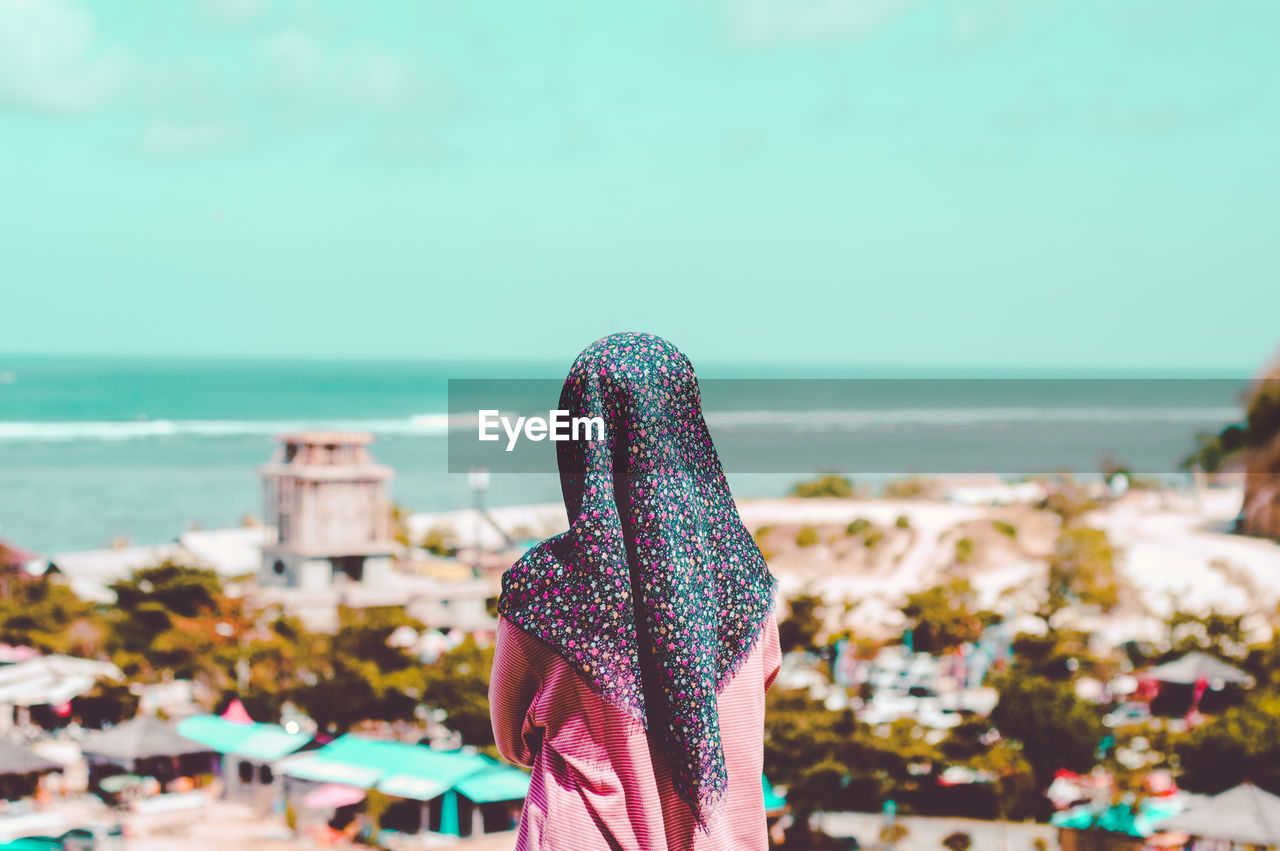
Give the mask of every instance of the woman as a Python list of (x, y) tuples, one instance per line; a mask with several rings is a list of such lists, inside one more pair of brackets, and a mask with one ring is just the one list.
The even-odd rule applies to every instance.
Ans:
[(773, 610), (776, 582), (740, 520), (702, 415), (696, 379), (688, 359), (668, 342), (651, 335), (625, 332), (596, 341), (577, 358), (563, 387), (559, 406), (573, 417), (601, 417), (606, 425), (604, 439), (559, 443), (558, 461), (570, 529), (534, 548), (504, 574), (490, 701), (496, 744), (502, 756), (534, 773), (519, 825), (518, 849), (677, 851), (715, 849), (746, 851), (768, 847), (762, 790), (764, 698), (781, 661)]

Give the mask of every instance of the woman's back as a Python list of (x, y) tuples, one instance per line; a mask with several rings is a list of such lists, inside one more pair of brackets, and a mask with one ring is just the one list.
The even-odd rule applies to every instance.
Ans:
[(776, 621), (770, 615), (756, 645), (717, 697), (720, 731), (729, 783), (721, 806), (704, 832), (697, 828), (691, 810), (673, 791), (669, 761), (636, 721), (593, 693), (574, 669), (547, 646), (502, 618), (490, 688), (491, 710), (498, 749), (506, 759), (533, 769), (531, 787), (521, 817), (517, 849), (664, 851), (749, 851), (768, 847), (762, 789), (764, 697), (777, 673), (780, 657)]

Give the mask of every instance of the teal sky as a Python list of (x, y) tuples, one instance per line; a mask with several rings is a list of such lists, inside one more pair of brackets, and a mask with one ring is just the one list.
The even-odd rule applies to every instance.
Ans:
[(11, 354), (127, 354), (343, 357), (522, 358), (559, 361), (609, 330), (648, 329), (674, 340), (696, 360), (1256, 370), (1280, 344), (1280, 5), (1273, 0), (686, 0), (473, 3), (388, 0), (366, 3), (241, 0), (0, 0), (0, 351)]

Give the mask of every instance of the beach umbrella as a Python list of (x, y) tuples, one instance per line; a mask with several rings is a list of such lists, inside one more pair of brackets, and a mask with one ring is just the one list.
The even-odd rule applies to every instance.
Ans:
[(1252, 687), (1254, 680), (1247, 672), (1203, 652), (1195, 651), (1182, 656), (1178, 659), (1150, 669), (1146, 674), (1149, 678), (1159, 682), (1183, 685), (1193, 685), (1218, 682)]
[(136, 717), (109, 730), (95, 734), (84, 743), (82, 750), (86, 757), (96, 757), (114, 762), (130, 764), (138, 760), (163, 757), (174, 757), (192, 754), (213, 752), (210, 747), (181, 735), (173, 723), (152, 717)]
[(303, 797), (302, 802), (308, 808), (318, 810), (333, 810), (358, 803), (365, 798), (367, 792), (358, 788), (335, 783), (326, 783), (309, 792)]
[(0, 739), (0, 775), (16, 775), (39, 774), (62, 770), (63, 766), (11, 741)]
[(1247, 845), (1269, 846), (1280, 845), (1280, 797), (1271, 794), (1248, 782), (1213, 797), (1177, 816), (1159, 823), (1160, 831), (1185, 833), (1195, 837)]

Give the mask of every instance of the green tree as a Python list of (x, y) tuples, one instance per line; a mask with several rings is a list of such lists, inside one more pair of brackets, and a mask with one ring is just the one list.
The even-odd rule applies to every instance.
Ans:
[(1061, 531), (1054, 553), (1049, 558), (1049, 610), (1056, 611), (1073, 602), (1099, 606), (1104, 611), (1110, 611), (1119, 601), (1121, 584), (1115, 566), (1115, 552), (1103, 530), (1084, 527), (1068, 526)]
[(1031, 769), (1038, 789), (1042, 794), (1060, 768), (1084, 773), (1093, 767), (1097, 747), (1104, 733), (1104, 727), (1094, 709), (1076, 698), (1070, 686), (1018, 671), (1011, 671), (1001, 675), (995, 684), (1000, 698), (990, 718), (1002, 736), (1016, 740)]
[(488, 687), (494, 654), (493, 647), (482, 648), (469, 636), (462, 644), (440, 657), (435, 664), (425, 670), (426, 684), (423, 694), (424, 702), (433, 707), (443, 709), (446, 714), (444, 724), (461, 735), (463, 743), (481, 748), (496, 757), (488, 699)]
[(812, 595), (802, 594), (788, 601), (788, 614), (778, 625), (781, 649), (785, 652), (814, 649), (816, 640), (823, 628), (823, 623), (816, 613), (822, 605), (822, 598)]
[(413, 719), (415, 708), (422, 699), (426, 684), (425, 671), (417, 659), (400, 648), (391, 646), (387, 642), (392, 632), (402, 625), (421, 630), (423, 625), (407, 615), (402, 607), (388, 606), (355, 609), (344, 607), (339, 608), (339, 629), (330, 642), (328, 666), (316, 674), (314, 683), (301, 685), (290, 697), (325, 730), (340, 732), (363, 720), (395, 721)]
[[(220, 580), (214, 571), (195, 568), (168, 561), (158, 566), (137, 571), (131, 577), (110, 586), (117, 599), (111, 614), (107, 643), (117, 664), (131, 677), (147, 680), (169, 676), (186, 679), (201, 678), (218, 691), (233, 679), (238, 657), (236, 635), (248, 628), (241, 601), (228, 599), (222, 592)], [(218, 625), (226, 623), (232, 627), (229, 633)]]
[(1247, 780), (1276, 793), (1280, 793), (1280, 696), (1267, 696), (1228, 710), (1190, 732), (1173, 744), (1183, 773), (1178, 783), (1186, 790), (1214, 795)]
[(1237, 660), (1246, 650), (1244, 616), (1223, 614), (1214, 612), (1203, 615), (1177, 610), (1165, 620), (1169, 638), (1169, 650), (1164, 658), (1173, 659), (1194, 651), (1204, 651), (1226, 659)]
[(865, 518), (858, 517), (851, 521), (846, 528), (846, 535), (851, 536), (856, 536), (869, 530), (872, 526), (871, 521)]
[(967, 579), (957, 579), (948, 583), (909, 595), (901, 610), (910, 625), (913, 635), (913, 647), (919, 651), (939, 653), (979, 637), (983, 626), (983, 615), (978, 610), (976, 593)]
[(803, 498), (852, 498), (855, 494), (852, 481), (848, 478), (837, 474), (823, 474), (812, 480), (797, 483), (793, 486), (792, 495)]
[(96, 657), (105, 628), (105, 620), (92, 605), (79, 599), (72, 590), (52, 577), (42, 578), (11, 583), (9, 594), (0, 598), (0, 642), (33, 647), (44, 652)]

